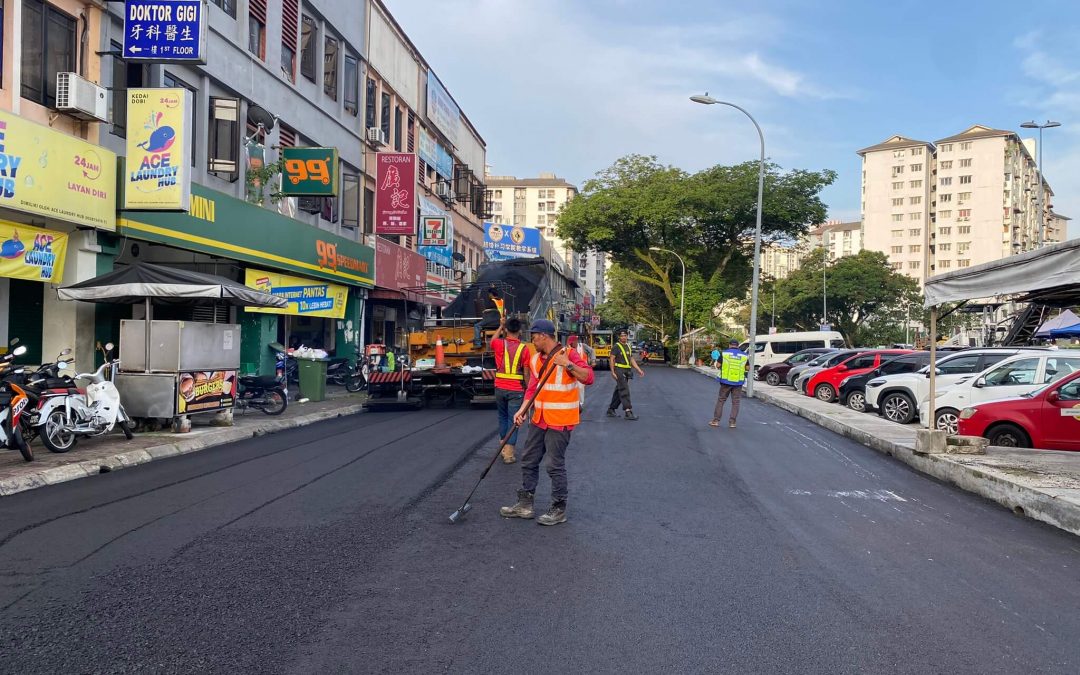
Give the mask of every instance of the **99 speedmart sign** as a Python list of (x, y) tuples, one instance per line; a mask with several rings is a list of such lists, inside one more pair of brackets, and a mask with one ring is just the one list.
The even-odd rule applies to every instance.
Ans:
[(333, 197), (337, 195), (338, 187), (338, 152), (336, 148), (307, 147), (288, 147), (282, 149), (282, 193), (289, 196), (312, 196)]
[(124, 59), (163, 62), (205, 63), (205, 42), (207, 6), (206, 0), (127, 0), (124, 9), (124, 36), (123, 53)]

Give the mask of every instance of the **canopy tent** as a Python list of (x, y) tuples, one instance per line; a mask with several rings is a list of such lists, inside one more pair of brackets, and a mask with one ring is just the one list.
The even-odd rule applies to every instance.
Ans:
[(1068, 326), (1064, 326), (1053, 329), (1049, 332), (1049, 337), (1054, 338), (1080, 338), (1080, 319), (1077, 319), (1076, 323)]
[(57, 290), (58, 297), (63, 300), (128, 304), (152, 301), (175, 305), (220, 304), (274, 308), (286, 308), (286, 299), (253, 289), (224, 277), (177, 269), (149, 263), (139, 262), (128, 266)]
[(1007, 295), (1027, 295), (1026, 299), (1052, 305), (1065, 306), (1080, 302), (1080, 239), (1075, 239), (976, 266), (930, 277), (924, 285), (925, 306), (929, 308), (948, 302)]
[(1080, 318), (1070, 310), (1065, 310), (1055, 317), (1047, 321), (1040, 326), (1036, 333), (1036, 337), (1052, 337), (1052, 331), (1059, 329), (1080, 325)]

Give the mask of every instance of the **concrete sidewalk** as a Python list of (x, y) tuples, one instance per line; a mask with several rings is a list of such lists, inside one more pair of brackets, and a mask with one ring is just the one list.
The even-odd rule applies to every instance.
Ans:
[(0, 451), (0, 496), (141, 464), (155, 460), (198, 451), (233, 442), (362, 412), (366, 393), (349, 394), (342, 390), (329, 393), (326, 401), (302, 403), (291, 401), (286, 411), (279, 416), (268, 416), (257, 410), (249, 409), (243, 414), (234, 414), (234, 425), (230, 427), (208, 426), (212, 415), (195, 415), (191, 417), (194, 426), (190, 432), (181, 434), (165, 431), (138, 433), (128, 442), (118, 428), (110, 435), (80, 440), (72, 451), (62, 454), (50, 453), (38, 438), (32, 445), (36, 461), (25, 462), (17, 450)]
[[(985, 455), (915, 454), (917, 424), (902, 425), (891, 422), (874, 413), (858, 413), (838, 404), (826, 403), (799, 393), (788, 387), (773, 387), (763, 382), (755, 382), (755, 397), (814, 422), (821, 426), (900, 460), (926, 474), (992, 500), (1016, 512), (1080, 535), (1080, 453), (1074, 452), (990, 447)], [(698, 372), (715, 379), (719, 371), (708, 367), (694, 366)]]

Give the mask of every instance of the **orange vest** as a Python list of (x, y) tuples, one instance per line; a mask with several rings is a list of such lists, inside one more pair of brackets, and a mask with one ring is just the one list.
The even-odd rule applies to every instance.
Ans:
[[(535, 424), (543, 420), (548, 426), (577, 426), (580, 421), (578, 380), (561, 366), (556, 366), (541, 390), (536, 395), (532, 419)], [(532, 372), (535, 377), (542, 377), (541, 371), (542, 355), (537, 353), (532, 356), (531, 365)]]

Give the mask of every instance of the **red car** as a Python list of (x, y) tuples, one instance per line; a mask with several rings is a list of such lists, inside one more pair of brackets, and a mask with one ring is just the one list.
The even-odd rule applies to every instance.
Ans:
[(813, 376), (807, 384), (806, 392), (808, 396), (815, 397), (825, 402), (832, 402), (836, 401), (841, 382), (848, 377), (866, 373), (876, 368), (884, 362), (901, 355), (911, 353), (911, 350), (867, 350), (854, 355), (838, 365), (821, 371)]
[(981, 403), (963, 409), (960, 414), (958, 430), (961, 435), (983, 436), (989, 439), (991, 445), (1011, 447), (1030, 447), (1043, 449), (1080, 451), (1080, 371), (1025, 395)]

